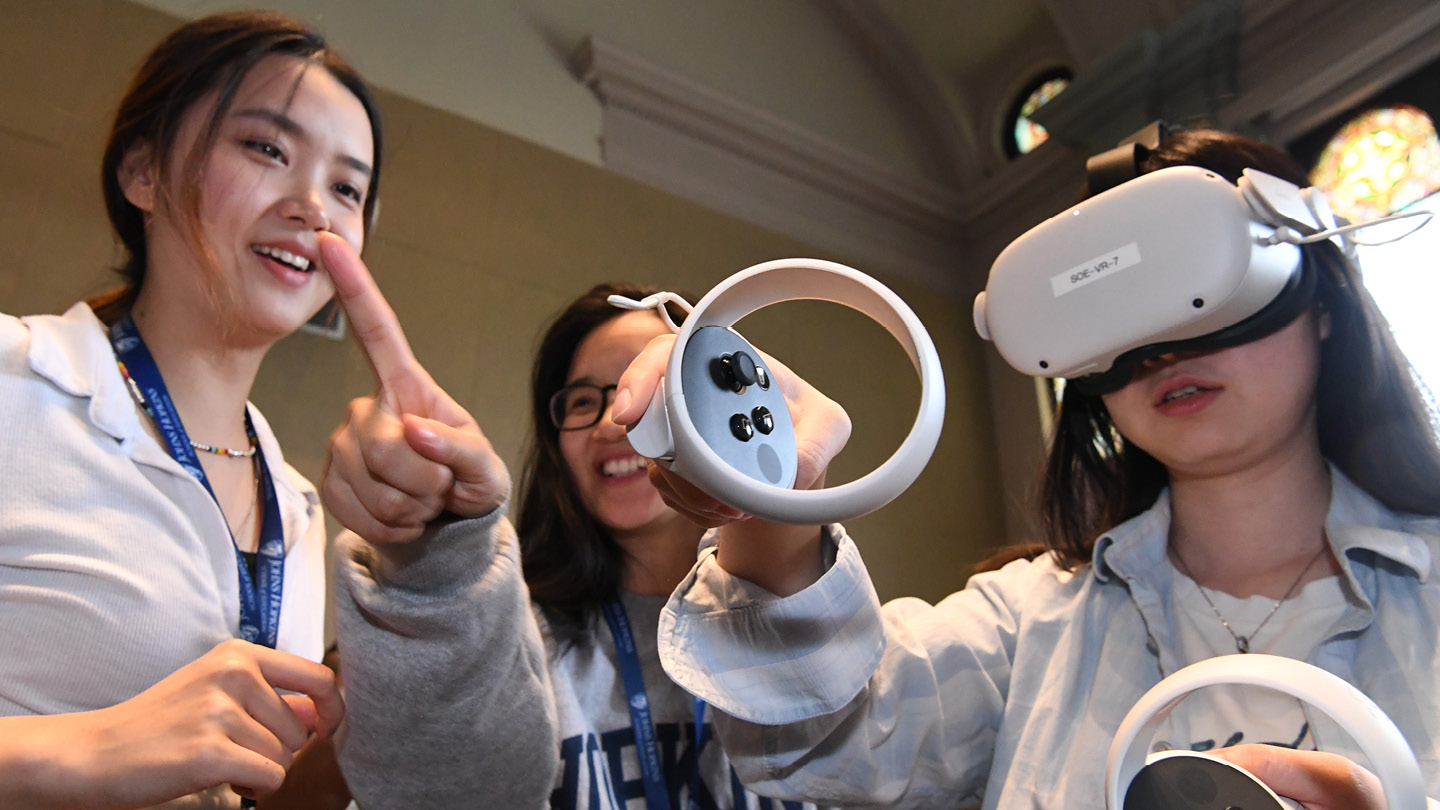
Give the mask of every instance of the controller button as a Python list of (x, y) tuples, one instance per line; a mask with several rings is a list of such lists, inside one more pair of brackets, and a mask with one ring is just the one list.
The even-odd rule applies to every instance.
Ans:
[(761, 433), (767, 435), (771, 433), (774, 428), (774, 418), (771, 412), (765, 406), (758, 406), (752, 410), (751, 415), (755, 429)]
[(748, 441), (753, 437), (753, 429), (750, 421), (746, 415), (736, 413), (730, 419), (730, 426), (732, 434), (738, 439), (743, 442)]
[(762, 390), (768, 390), (770, 386), (770, 378), (765, 368), (757, 365), (756, 370), (757, 383)]
[(730, 367), (735, 379), (743, 386), (748, 386), (756, 384), (758, 377), (757, 372), (758, 368), (753, 358), (743, 351), (738, 351), (730, 357)]

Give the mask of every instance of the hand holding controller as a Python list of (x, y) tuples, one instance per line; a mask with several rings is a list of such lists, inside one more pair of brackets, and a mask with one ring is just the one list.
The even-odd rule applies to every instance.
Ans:
[(777, 487), (791, 487), (795, 479), (797, 462), (794, 431), (786, 401), (754, 347), (732, 330), (717, 326), (708, 326), (697, 330), (685, 347), (687, 357), (682, 366), (690, 413), (702, 438), (727, 464), (754, 479)]
[(1290, 810), (1294, 807), (1247, 771), (1216, 756), (1188, 751), (1148, 752), (1150, 739), (1182, 697), (1199, 688), (1222, 684), (1243, 684), (1270, 688), (1295, 697), (1331, 716), (1363, 750), (1382, 786), (1386, 805), (1391, 810), (1425, 810), (1427, 802), (1419, 765), (1400, 731), (1375, 703), (1350, 684), (1325, 670), (1297, 660), (1264, 654), (1236, 654), (1203, 660), (1175, 672), (1144, 694), (1121, 723), (1108, 755), (1106, 774), (1106, 805), (1109, 810), (1224, 810), (1235, 806), (1253, 810)]
[[(685, 347), (686, 358), (680, 366), (688, 403), (699, 436), (728, 465), (759, 482), (788, 488), (794, 484), (797, 466), (794, 430), (787, 404), (758, 350), (730, 328), (707, 326), (698, 330)], [(663, 379), (651, 406), (638, 423), (631, 427), (628, 436), (632, 445), (641, 455), (667, 463), (674, 461), (674, 449), (669, 432), (669, 418), (664, 404), (665, 386)]]
[[(685, 320), (644, 415), (628, 429), (630, 442), (638, 453), (659, 462), (719, 500), (746, 513), (780, 523), (821, 524), (865, 514), (889, 502), (913, 482), (933, 452), (943, 420), (943, 378), (935, 348), (917, 317), (895, 294), (870, 277), (843, 265), (812, 259), (787, 259), (758, 264), (727, 279), (705, 296)], [(797, 439), (787, 402), (760, 352), (729, 327), (744, 315), (775, 303), (804, 299), (829, 301), (851, 307), (881, 324), (905, 349), (921, 379), (921, 401), (913, 429), (895, 453), (877, 469), (851, 483), (819, 490), (792, 490), (797, 474)], [(612, 298), (614, 305), (646, 310), (676, 298), (664, 292), (641, 301)]]

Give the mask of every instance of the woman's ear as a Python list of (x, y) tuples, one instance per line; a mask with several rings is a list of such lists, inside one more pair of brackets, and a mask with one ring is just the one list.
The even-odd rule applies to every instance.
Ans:
[(117, 167), (117, 177), (120, 187), (128, 201), (142, 211), (148, 214), (153, 212), (156, 200), (157, 173), (152, 156), (152, 149), (148, 143), (136, 143), (128, 149)]

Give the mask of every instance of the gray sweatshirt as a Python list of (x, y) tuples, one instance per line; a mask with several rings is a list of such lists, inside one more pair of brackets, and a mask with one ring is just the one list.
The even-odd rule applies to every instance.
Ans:
[(545, 655), (522, 576), (514, 530), (500, 509), (486, 517), (438, 525), (412, 549), (420, 555), (403, 562), (348, 531), (337, 537), (337, 628), (347, 713), (338, 748), (341, 767), (357, 803), (364, 809), (543, 808), (555, 780), (557, 737)]
[[(341, 536), (338, 568), (341, 657), (349, 717), (339, 752), (346, 777), (362, 810), (550, 807), (565, 810), (644, 810), (646, 805), (637, 749), (614, 641), (605, 619), (597, 614), (579, 639), (558, 644), (524, 589), (513, 530), (507, 520), (494, 516), (441, 527), (416, 560), (401, 566), (352, 534)], [(761, 798), (742, 789), (712, 731), (710, 712), (704, 714), (697, 747), (694, 699), (666, 676), (658, 659), (656, 633), (664, 596), (620, 595), (634, 636), (672, 810), (695, 808), (702, 810), (792, 810), (811, 806)], [(694, 779), (697, 750), (701, 776)]]

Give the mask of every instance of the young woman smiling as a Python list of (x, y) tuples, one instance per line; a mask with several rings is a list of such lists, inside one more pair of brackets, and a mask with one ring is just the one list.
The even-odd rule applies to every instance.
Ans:
[(277, 13), (239, 13), (202, 18), (179, 27), (150, 53), (121, 101), (102, 161), (103, 190), (112, 225), (127, 254), (122, 288), (56, 316), (0, 317), (0, 418), (12, 431), (0, 468), (8, 498), (0, 528), (0, 765), (0, 803), (7, 807), (136, 807), (203, 791), (179, 802), (183, 806), (230, 806), (241, 801), (226, 785), (253, 795), (274, 790), (309, 731), (332, 732), (344, 710), (332, 676), (322, 665), (325, 525), (314, 488), (284, 461), (272, 431), (247, 398), (267, 350), (310, 318), (335, 292), (318, 251), (324, 233), (361, 248), (376, 201), (381, 127), (372, 98), (358, 74), (305, 25)]

